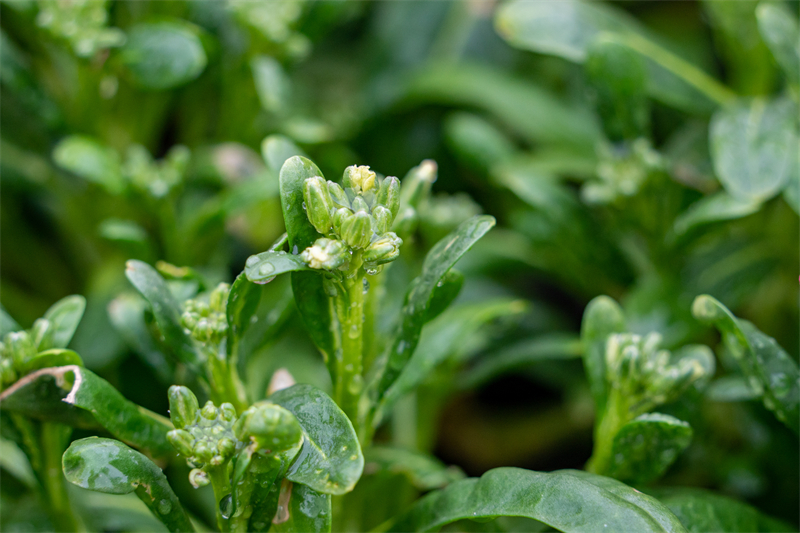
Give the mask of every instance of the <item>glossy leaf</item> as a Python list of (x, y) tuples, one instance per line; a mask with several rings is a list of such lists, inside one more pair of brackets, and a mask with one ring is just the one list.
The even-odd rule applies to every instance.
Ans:
[(114, 150), (89, 137), (73, 135), (61, 140), (54, 150), (53, 159), (58, 166), (86, 180), (102, 186), (111, 194), (118, 194), (122, 192), (125, 186), (122, 176), (119, 157)]
[(51, 323), (45, 335), (37, 348), (40, 352), (52, 349), (61, 349), (66, 348), (73, 336), (83, 316), (86, 306), (86, 300), (83, 296), (77, 295), (73, 295), (62, 299), (49, 308), (43, 317)]
[(268, 167), (271, 170), (277, 175), (287, 160), (294, 156), (301, 156), (307, 159), (307, 156), (303, 150), (298, 147), (295, 143), (285, 136), (277, 134), (273, 134), (265, 138), (262, 143), (261, 148), (262, 156)]
[(300, 532), (319, 533), (330, 532), (332, 522), (331, 495), (318, 492), (307, 486), (297, 483), (286, 482), (281, 488), (278, 511), (272, 521), (273, 525), (270, 531), (291, 533)]
[(702, 322), (714, 325), (720, 332), (726, 345), (738, 362), (752, 389), (758, 392), (767, 408), (775, 413), (776, 417), (789, 427), (796, 433), (800, 432), (800, 374), (797, 364), (775, 340), (761, 332), (749, 322), (737, 318), (721, 303), (709, 295), (701, 295), (696, 298), (691, 309), (695, 317)]
[(652, 491), (654, 495), (676, 515), (687, 531), (694, 533), (717, 532), (734, 533), (769, 532), (791, 532), (797, 530), (789, 525), (762, 513), (749, 505), (727, 497), (696, 488), (663, 488)]
[(609, 335), (622, 332), (626, 329), (625, 317), (621, 308), (614, 300), (606, 296), (597, 296), (587, 306), (584, 313), (581, 326), (581, 340), (583, 344), (583, 361), (590, 388), (595, 401), (597, 412), (602, 412), (605, 407), (608, 391), (606, 375), (605, 353), (606, 341)]
[(495, 225), (495, 219), (489, 215), (474, 216), (463, 223), (446, 237), (437, 243), (426, 256), (421, 273), (412, 283), (406, 296), (400, 325), (394, 341), (386, 358), (386, 365), (378, 387), (378, 396), (382, 397), (385, 392), (397, 379), (416, 349), (427, 314), (432, 295), (435, 289), (447, 273), (464, 254), (484, 235)]
[(51, 349), (38, 353), (36, 356), (25, 362), (23, 372), (28, 373), (45, 368), (71, 365), (84, 366), (83, 361), (79, 354), (71, 350), (63, 349)]
[(174, 453), (165, 435), (172, 427), (169, 421), (127, 400), (110, 384), (89, 370), (76, 365), (40, 369), (24, 377), (0, 394), (0, 409), (35, 419), (58, 422), (80, 428), (102, 427), (121, 440), (160, 456)]
[(782, 4), (770, 2), (762, 2), (756, 9), (756, 15), (759, 31), (762, 37), (778, 63), (784, 70), (788, 79), (796, 84), (800, 82), (800, 28), (797, 17)]
[(744, 217), (754, 213), (760, 209), (762, 202), (757, 199), (742, 199), (732, 196), (723, 190), (712, 195), (705, 196), (689, 207), (686, 211), (676, 218), (674, 225), (675, 234), (681, 235), (699, 226), (718, 221), (732, 220)]
[(262, 295), (262, 287), (248, 281), (246, 272), (241, 272), (231, 286), (226, 307), (226, 315), (229, 328), (227, 347), (229, 356), (238, 356), (240, 342), (251, 323), (252, 319), (258, 308)]
[(201, 42), (191, 25), (184, 23), (157, 22), (136, 25), (129, 30), (126, 44), (120, 51), (120, 58), (135, 82), (144, 89), (155, 90), (163, 90), (177, 87), (197, 78), (206, 66), (207, 58)]
[(671, 416), (658, 413), (649, 413), (638, 417), (624, 425), (613, 438), (610, 475), (620, 480), (637, 484), (646, 483), (658, 479), (687, 447), (691, 441), (693, 432), (689, 424)]
[(4, 337), (7, 334), (12, 332), (21, 331), (22, 327), (8, 314), (4, 308), (0, 304), (0, 338)]
[(278, 275), (290, 272), (295, 272), (305, 270), (311, 270), (297, 255), (293, 255), (282, 251), (266, 251), (248, 258), (244, 271), (247, 278), (250, 282), (263, 284), (268, 282)]
[(383, 446), (372, 446), (365, 451), (365, 475), (373, 475), (383, 473), (399, 474), (407, 478), (410, 483), (418, 490), (425, 491), (442, 488), (453, 482), (464, 479), (464, 473), (457, 467), (448, 467), (433, 456), (406, 449)]
[(300, 384), (277, 392), (270, 396), (269, 400), (285, 408), (294, 414), (303, 429), (305, 439), (299, 455), (286, 476), (289, 480), (306, 485), (319, 492), (338, 495), (351, 491), (363, 472), (364, 460), (352, 423), (328, 395), (312, 386)]
[(576, 471), (560, 471), (545, 473), (513, 468), (496, 468), (479, 477), (456, 482), (443, 489), (426, 495), (390, 525), (388, 531), (434, 531), (446, 524), (463, 519), (489, 519), (501, 516), (513, 516), (535, 519), (565, 533), (621, 531), (654, 532), (681, 532), (686, 531), (674, 515), (656, 500), (612, 479)]
[(449, 307), (459, 294), (463, 286), (464, 280), (464, 274), (452, 268), (437, 285), (433, 292), (428, 308), (426, 316), (426, 322), (433, 320)]
[(155, 516), (171, 531), (180, 532), (195, 531), (189, 518), (160, 468), (144, 455), (115, 440), (95, 437), (90, 437), (73, 442), (63, 455), (63, 471), (68, 481), (85, 489), (112, 494), (127, 494), (133, 492), (144, 502)]
[(771, 100), (757, 99), (738, 102), (717, 112), (714, 116), (710, 128), (710, 145), (716, 175), (729, 194), (744, 201), (754, 202), (767, 200), (782, 190), (790, 179), (798, 179), (796, 157), (798, 146), (797, 107), (789, 98)]
[(167, 346), (171, 349), (178, 360), (192, 366), (197, 370), (200, 370), (200, 362), (197, 354), (194, 349), (190, 338), (180, 324), (181, 309), (179, 304), (175, 299), (165, 281), (156, 270), (146, 263), (135, 260), (129, 260), (126, 265), (126, 276), (136, 289), (150, 305), (154, 318)]

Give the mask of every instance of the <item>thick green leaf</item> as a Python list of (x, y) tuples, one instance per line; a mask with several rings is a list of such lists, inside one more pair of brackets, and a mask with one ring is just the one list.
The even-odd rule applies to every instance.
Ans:
[(159, 90), (174, 88), (197, 78), (206, 66), (207, 58), (201, 42), (193, 27), (187, 23), (157, 22), (136, 25), (128, 31), (127, 42), (120, 52), (120, 58), (135, 82), (144, 89)]
[(145, 449), (158, 456), (170, 454), (174, 451), (165, 436), (172, 427), (168, 420), (127, 400), (109, 383), (90, 371), (76, 365), (40, 369), (24, 377), (0, 394), (0, 409), (36, 419), (59, 422), (81, 428), (103, 427), (119, 439), (139, 448)]
[(265, 138), (262, 143), (261, 148), (262, 156), (268, 167), (271, 170), (277, 175), (287, 160), (294, 156), (298, 156), (307, 157), (304, 151), (298, 147), (295, 143), (285, 136), (277, 134), (273, 134)]
[(312, 386), (301, 384), (274, 393), (269, 400), (285, 408), (294, 414), (303, 429), (305, 439), (300, 454), (286, 476), (289, 480), (306, 485), (319, 492), (338, 495), (350, 492), (360, 477), (364, 466), (364, 460), (359, 443), (351, 422), (342, 411), (328, 395)]
[(763, 203), (757, 199), (742, 199), (732, 196), (723, 190), (712, 195), (706, 196), (690, 206), (687, 210), (676, 218), (674, 225), (675, 234), (681, 235), (696, 227), (713, 222), (742, 218), (758, 211)]
[(332, 522), (331, 495), (318, 492), (307, 486), (297, 483), (285, 482), (281, 489), (278, 511), (272, 521), (273, 525), (269, 531), (293, 533), (302, 532), (315, 533), (330, 532)]
[(241, 272), (231, 286), (226, 307), (226, 313), (229, 329), (227, 345), (228, 356), (238, 356), (240, 343), (251, 322), (254, 315), (258, 308), (262, 295), (262, 287), (249, 281), (245, 272)]
[(625, 317), (621, 308), (614, 300), (607, 296), (597, 296), (587, 306), (584, 313), (581, 326), (581, 340), (583, 344), (583, 359), (586, 373), (595, 402), (597, 411), (602, 412), (605, 407), (608, 393), (606, 376), (605, 355), (606, 340), (610, 334), (623, 332), (626, 327)]
[(433, 292), (428, 308), (425, 320), (429, 322), (437, 317), (448, 308), (450, 304), (454, 301), (460, 292), (464, 282), (464, 274), (452, 268), (437, 285)]
[(437, 243), (426, 256), (421, 273), (412, 283), (405, 299), (405, 304), (402, 311), (402, 321), (389, 352), (385, 359), (386, 365), (378, 387), (379, 399), (397, 379), (416, 349), (427, 314), (432, 295), (435, 289), (447, 273), (469, 249), (473, 245), (495, 225), (495, 219), (487, 215), (480, 215), (467, 220), (446, 237)]
[(691, 310), (698, 320), (715, 326), (720, 332), (726, 345), (738, 362), (752, 389), (760, 394), (766, 407), (775, 413), (776, 417), (797, 433), (800, 432), (800, 374), (797, 363), (780, 347), (774, 339), (764, 334), (749, 322), (737, 318), (721, 303), (709, 295), (701, 295), (696, 298)]
[(453, 482), (464, 479), (464, 473), (457, 467), (448, 467), (436, 458), (432, 456), (409, 450), (384, 446), (372, 446), (365, 451), (365, 460), (364, 475), (373, 475), (383, 473), (389, 473), (403, 475), (417, 490), (426, 491), (442, 488)]
[(536, 519), (562, 532), (599, 532), (620, 531), (653, 532), (681, 532), (686, 531), (674, 515), (656, 500), (612, 479), (576, 471), (560, 471), (544, 473), (514, 468), (496, 468), (479, 477), (456, 482), (443, 489), (429, 494), (421, 499), (409, 510), (391, 523), (388, 531), (434, 531), (442, 526), (460, 519), (489, 519), (501, 516), (514, 516)]
[(721, 183), (731, 195), (745, 201), (765, 201), (781, 191), (790, 179), (797, 179), (798, 165), (796, 164), (798, 145), (797, 106), (788, 97), (770, 101), (762, 99), (740, 101), (719, 111), (714, 115), (710, 128), (710, 145), (715, 171)]
[(79, 354), (71, 350), (63, 349), (51, 349), (39, 353), (24, 364), (23, 371), (25, 374), (45, 368), (71, 365), (84, 366), (83, 361)]
[(125, 185), (123, 178), (118, 154), (112, 149), (89, 137), (73, 135), (61, 140), (54, 150), (53, 159), (58, 166), (86, 180), (100, 185), (112, 194), (120, 194), (124, 189)]
[(690, 444), (693, 433), (689, 424), (671, 416), (658, 413), (649, 413), (638, 417), (624, 425), (614, 437), (610, 470), (610, 475), (620, 480), (637, 484), (650, 482), (660, 477), (685, 449)]
[(311, 270), (300, 258), (298, 255), (289, 254), (283, 251), (267, 251), (256, 255), (250, 256), (247, 260), (244, 273), (250, 282), (263, 284), (272, 281), (275, 276), (289, 272), (294, 272), (306, 270)]
[(4, 337), (6, 334), (14, 332), (21, 331), (22, 327), (8, 314), (4, 308), (0, 304), (0, 338)]
[(170, 291), (169, 286), (156, 270), (146, 263), (136, 260), (129, 260), (126, 265), (126, 276), (136, 289), (149, 303), (156, 323), (166, 345), (171, 349), (178, 360), (194, 367), (196, 371), (201, 371), (200, 361), (189, 337), (180, 324), (181, 308)]
[(94, 437), (74, 441), (64, 454), (62, 460), (64, 473), (68, 481), (85, 489), (112, 494), (127, 494), (133, 492), (146, 504), (151, 511), (170, 531), (178, 532), (195, 531), (189, 518), (160, 468), (144, 455), (115, 440)]
[(43, 318), (50, 322), (50, 326), (37, 347), (38, 351), (44, 351), (56, 348), (66, 348), (73, 336), (84, 313), (86, 306), (86, 301), (84, 297), (79, 295), (73, 295), (64, 298), (56, 303), (48, 309)]
[(756, 9), (756, 15), (759, 31), (764, 41), (779, 64), (784, 70), (789, 80), (795, 83), (800, 83), (800, 29), (797, 18), (786, 6), (775, 2), (762, 2)]
[(719, 532), (731, 533), (772, 532), (794, 532), (796, 528), (763, 514), (751, 506), (733, 499), (696, 488), (664, 488), (652, 490), (653, 494), (676, 515), (687, 531), (694, 533)]

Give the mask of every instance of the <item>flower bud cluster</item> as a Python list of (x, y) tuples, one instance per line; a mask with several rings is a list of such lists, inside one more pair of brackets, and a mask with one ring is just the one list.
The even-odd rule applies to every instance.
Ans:
[(291, 412), (280, 406), (271, 402), (266, 401), (257, 403), (245, 411), (234, 426), (234, 433), (240, 441), (253, 443), (254, 450), (259, 451), (263, 454), (277, 454), (294, 448), (299, 449), (304, 437), (299, 423)]
[(207, 468), (223, 465), (232, 458), (241, 445), (234, 434), (233, 427), (236, 420), (236, 411), (231, 403), (222, 403), (218, 408), (211, 400), (200, 409), (195, 395), (187, 387), (173, 386), (169, 390), (170, 408), (170, 417), (176, 429), (168, 432), (167, 438), (176, 450), (187, 459), (187, 463), (195, 469), (190, 473), (190, 480), (195, 487), (208, 484)]
[(179, 145), (172, 148), (167, 154), (165, 158), (159, 161), (155, 161), (147, 149), (140, 145), (131, 145), (127, 150), (125, 162), (122, 169), (124, 177), (137, 189), (148, 192), (153, 197), (160, 198), (165, 196), (182, 181), (192, 153), (185, 146)]
[(208, 301), (201, 298), (187, 300), (184, 304), (184, 311), (181, 317), (181, 324), (192, 338), (200, 342), (218, 344), (224, 339), (227, 334), (228, 327), (226, 311), (227, 301), (231, 286), (225, 283), (221, 283), (209, 294)]
[(665, 164), (660, 154), (652, 148), (650, 141), (645, 138), (640, 138), (628, 143), (613, 145), (605, 142), (598, 147), (598, 157), (597, 174), (600, 180), (587, 183), (580, 191), (585, 201), (592, 203), (601, 204), (611, 203), (621, 197), (631, 197), (638, 193), (651, 175), (664, 170)]
[(613, 388), (619, 389), (628, 404), (635, 411), (634, 416), (648, 411), (657, 406), (674, 400), (696, 381), (705, 376), (706, 371), (697, 359), (685, 357), (675, 361), (668, 350), (660, 349), (661, 335), (657, 333), (650, 333), (643, 337), (635, 334), (625, 333), (611, 335), (608, 339), (605, 352), (607, 379)]
[(125, 40), (125, 34), (117, 28), (110, 28), (106, 27), (108, 15), (106, 2), (94, 0), (72, 0), (68, 2), (53, 0), (39, 2), (39, 12), (36, 20), (37, 25), (48, 30), (54, 35), (69, 41), (77, 56), (84, 57), (89, 57), (95, 54), (98, 50), (122, 45)]
[(364, 266), (369, 270), (394, 260), (398, 257), (402, 240), (390, 230), (400, 208), (400, 182), (395, 176), (381, 180), (366, 166), (349, 166), (344, 173), (342, 186), (319, 177), (313, 177), (306, 180), (303, 187), (304, 203), (309, 221), (324, 237), (317, 240), (313, 245), (302, 252), (301, 257), (311, 268), (333, 270), (346, 267), (354, 251), (363, 251)]

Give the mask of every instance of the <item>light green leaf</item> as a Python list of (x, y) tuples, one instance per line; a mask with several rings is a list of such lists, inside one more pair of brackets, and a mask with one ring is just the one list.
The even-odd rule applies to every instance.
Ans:
[(788, 184), (783, 193), (783, 197), (787, 203), (791, 206), (794, 211), (800, 215), (800, 176), (798, 176), (794, 179), (790, 179)]
[(411, 286), (406, 296), (402, 314), (402, 321), (389, 352), (384, 358), (386, 365), (378, 386), (379, 399), (397, 379), (416, 349), (427, 314), (432, 295), (436, 287), (458, 260), (484, 235), (495, 225), (495, 219), (487, 215), (479, 215), (471, 218), (463, 223), (446, 237), (439, 241), (426, 256), (420, 275), (412, 281)]
[(251, 319), (257, 310), (262, 296), (262, 287), (247, 280), (246, 272), (241, 272), (231, 286), (226, 307), (226, 314), (229, 330), (227, 344), (227, 351), (230, 356), (238, 356), (240, 342), (251, 323)]
[(728, 193), (741, 200), (754, 202), (767, 200), (782, 190), (790, 179), (798, 179), (796, 162), (798, 146), (797, 107), (789, 98), (770, 100), (758, 99), (741, 101), (720, 110), (713, 117), (710, 128), (710, 146), (716, 174)]
[(535, 519), (566, 533), (579, 533), (618, 531), (657, 532), (681, 532), (686, 531), (676, 517), (664, 506), (656, 500), (612, 479), (576, 471), (560, 471), (544, 473), (514, 468), (496, 468), (479, 477), (456, 482), (443, 489), (426, 495), (390, 524), (388, 531), (435, 531), (442, 526), (460, 519), (489, 519), (501, 516), (513, 516)]
[(364, 460), (356, 434), (349, 419), (328, 395), (312, 386), (300, 384), (277, 392), (270, 396), (269, 400), (285, 408), (294, 414), (303, 429), (305, 439), (299, 455), (286, 476), (289, 480), (306, 485), (319, 492), (329, 494), (340, 495), (352, 490), (361, 475), (364, 465)]
[(79, 354), (71, 350), (63, 349), (51, 349), (39, 353), (24, 364), (23, 371), (25, 374), (45, 368), (70, 365), (84, 366), (83, 361)]
[(277, 134), (273, 134), (265, 138), (262, 143), (261, 148), (262, 156), (268, 167), (271, 170), (277, 175), (287, 160), (294, 156), (298, 156), (307, 157), (304, 151), (298, 147), (295, 143), (285, 136)]
[(659, 478), (686, 448), (690, 444), (693, 432), (689, 424), (671, 416), (658, 413), (649, 413), (638, 417), (624, 425), (614, 437), (612, 448), (612, 456), (609, 474), (615, 478), (636, 484), (647, 483)]
[(58, 422), (80, 428), (103, 427), (119, 439), (139, 448), (145, 449), (158, 456), (168, 455), (174, 452), (165, 435), (172, 427), (168, 420), (127, 400), (109, 383), (85, 368), (75, 365), (42, 369), (25, 376), (0, 394), (0, 409), (35, 419)]
[(281, 488), (281, 494), (279, 498), (280, 505), (273, 521), (273, 526), (269, 531), (293, 533), (299, 532), (318, 533), (330, 533), (332, 521), (331, 495), (318, 492), (307, 486), (296, 483), (286, 482)]
[(692, 307), (693, 314), (698, 320), (715, 326), (720, 332), (726, 345), (738, 362), (752, 389), (758, 392), (767, 408), (775, 413), (776, 417), (789, 427), (796, 433), (800, 432), (800, 374), (797, 363), (780, 347), (774, 339), (764, 334), (749, 322), (737, 318), (721, 303), (709, 295), (701, 295), (696, 298)]
[(119, 194), (124, 191), (125, 185), (122, 176), (121, 166), (118, 154), (112, 149), (89, 137), (76, 135), (72, 135), (61, 140), (53, 151), (53, 159), (58, 166), (88, 181), (101, 185), (111, 194)]
[(19, 331), (22, 331), (22, 327), (8, 314), (4, 308), (0, 304), (0, 338), (4, 337), (6, 334)]
[(426, 317), (426, 322), (432, 321), (448, 308), (456, 298), (460, 292), (464, 282), (464, 274), (452, 268), (437, 285), (432, 294)]
[(695, 533), (717, 532), (734, 533), (749, 533), (757, 531), (765, 533), (778, 532), (792, 532), (797, 530), (790, 525), (763, 514), (751, 506), (733, 499), (696, 488), (663, 488), (650, 491), (676, 515), (688, 532)]
[(742, 199), (732, 196), (725, 191), (720, 191), (712, 195), (705, 196), (690, 206), (687, 210), (677, 217), (674, 223), (674, 230), (676, 234), (681, 235), (699, 226), (718, 221), (732, 220), (744, 217), (754, 213), (760, 209), (762, 202), (757, 199)]
[(244, 273), (250, 282), (263, 284), (272, 281), (278, 275), (290, 272), (294, 272), (306, 270), (312, 270), (296, 255), (288, 254), (283, 251), (267, 251), (256, 255), (250, 256), (247, 260)]
[(184, 84), (198, 77), (207, 65), (207, 58), (201, 42), (193, 26), (187, 23), (156, 22), (136, 25), (129, 30), (126, 44), (120, 51), (119, 57), (136, 83), (144, 89), (153, 90), (161, 90), (170, 89)]
[(735, 375), (730, 375), (719, 378), (711, 382), (706, 391), (706, 395), (710, 400), (718, 402), (730, 402), (747, 401), (761, 398), (761, 394), (751, 388), (748, 382), (743, 376)]
[(253, 58), (250, 63), (257, 93), (262, 107), (266, 111), (272, 113), (286, 113), (291, 92), (290, 82), (280, 63), (272, 57), (265, 55), (260, 55)]
[(25, 453), (17, 444), (12, 441), (0, 438), (0, 467), (32, 490), (36, 490), (38, 482), (32, 469), (28, 458)]
[(79, 295), (74, 295), (63, 298), (48, 309), (43, 318), (50, 322), (50, 326), (44, 336), (37, 348), (40, 352), (56, 348), (66, 348), (73, 336), (83, 315), (86, 305), (86, 301), (84, 297)]
[(759, 31), (762, 37), (778, 63), (784, 70), (789, 80), (796, 84), (800, 82), (800, 29), (797, 18), (786, 6), (776, 2), (761, 2), (756, 9), (756, 15)]
[(583, 344), (583, 357), (586, 374), (589, 381), (590, 389), (595, 401), (597, 412), (603, 412), (608, 394), (608, 386), (606, 376), (605, 354), (606, 340), (610, 334), (623, 332), (626, 328), (625, 317), (621, 307), (614, 300), (607, 296), (597, 296), (587, 306), (584, 313), (581, 326), (581, 340)]
[(406, 449), (383, 446), (372, 446), (365, 451), (365, 475), (373, 475), (383, 473), (387, 473), (403, 475), (417, 490), (426, 491), (442, 488), (453, 482), (463, 479), (465, 474), (456, 466), (448, 467), (433, 456)]
[(151, 511), (170, 531), (179, 532), (195, 531), (189, 518), (160, 468), (144, 455), (115, 440), (95, 437), (90, 437), (73, 442), (63, 455), (63, 471), (68, 481), (85, 489), (112, 494), (127, 494), (133, 492), (146, 504)]

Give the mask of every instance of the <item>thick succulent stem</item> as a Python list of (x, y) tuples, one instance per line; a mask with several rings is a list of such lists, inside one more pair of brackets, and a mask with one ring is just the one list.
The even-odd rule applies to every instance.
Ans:
[(336, 401), (353, 423), (358, 434), (359, 422), (359, 403), (363, 387), (363, 336), (364, 314), (364, 279), (363, 274), (358, 274), (343, 281), (343, 290), (339, 294), (336, 308), (341, 329), (341, 338), (342, 356), (337, 374), (336, 393)]

